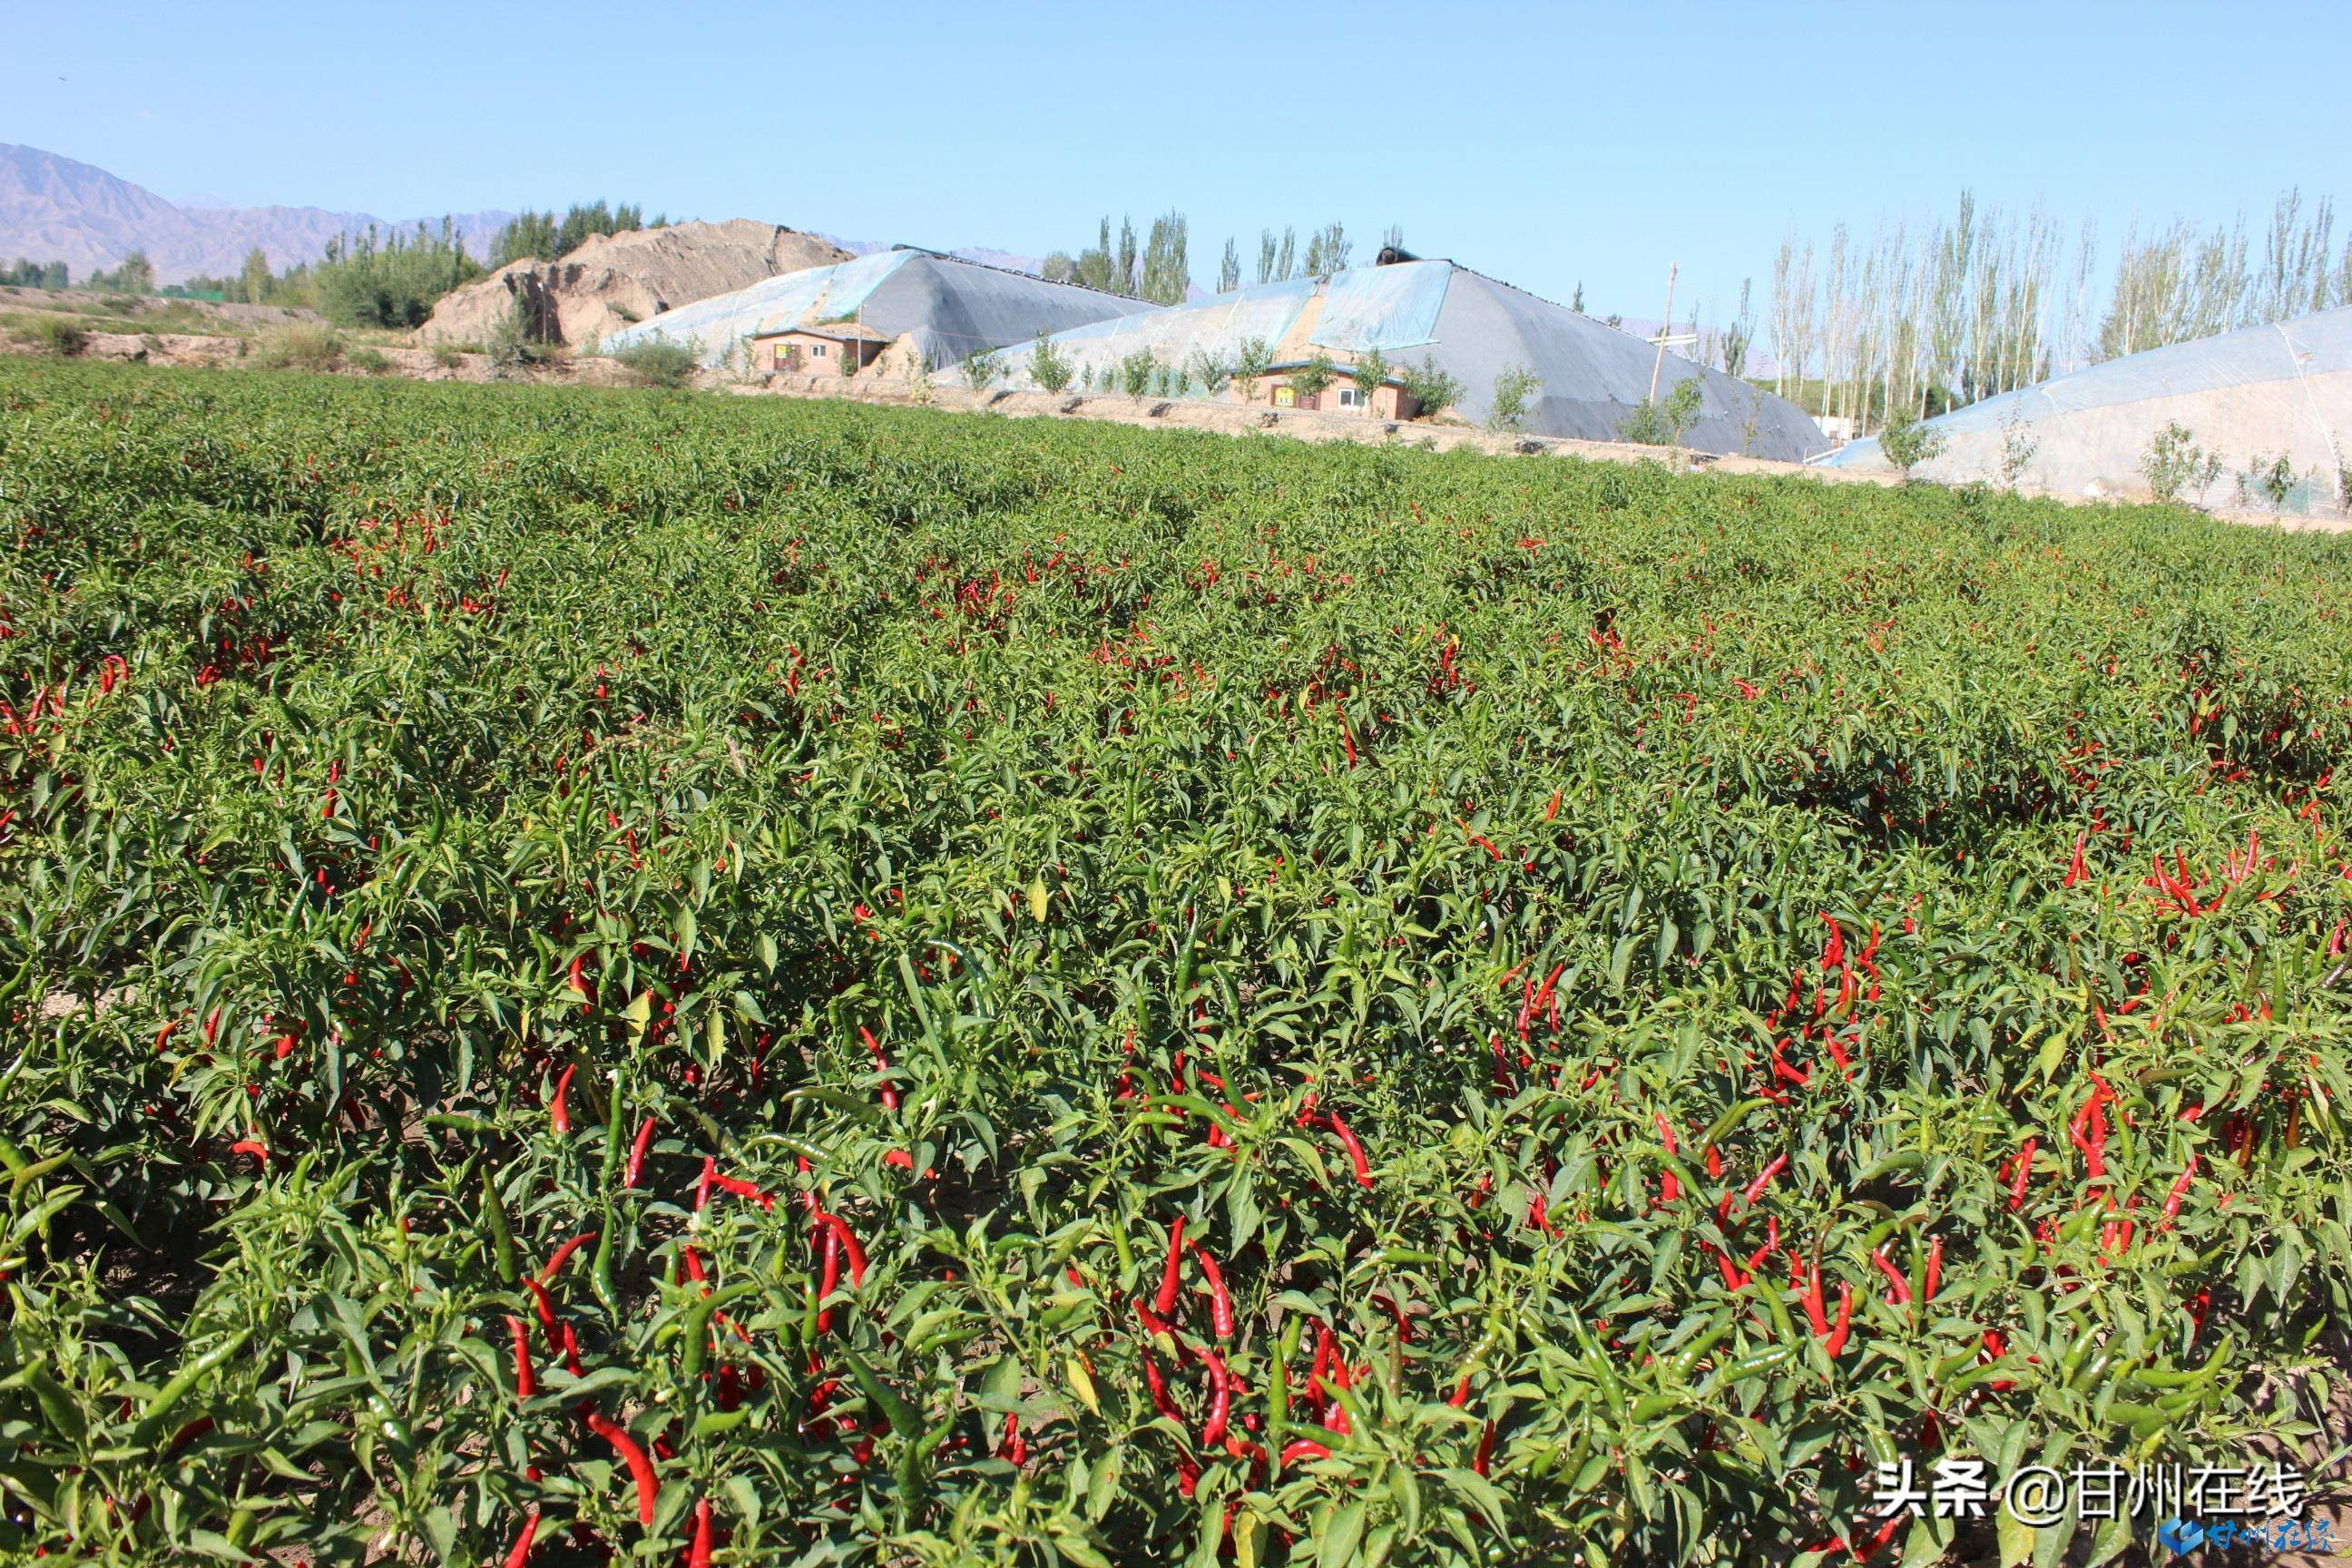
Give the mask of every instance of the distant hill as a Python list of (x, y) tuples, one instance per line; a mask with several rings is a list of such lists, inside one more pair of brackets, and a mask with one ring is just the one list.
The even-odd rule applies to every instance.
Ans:
[(850, 253), (817, 237), (752, 220), (738, 219), (721, 223), (693, 222), (593, 237), (557, 260), (520, 259), (442, 298), (420, 332), (425, 342), (481, 342), (493, 336), (520, 305), (534, 334), (550, 342), (579, 343), (699, 300), (740, 289), (772, 276), (848, 260)]
[[(389, 223), (371, 214), (278, 205), (244, 208), (183, 206), (95, 166), (36, 148), (0, 143), (0, 259), (64, 260), (77, 279), (116, 265), (132, 250), (144, 250), (162, 282), (180, 281), (194, 275), (234, 275), (254, 246), (263, 247), (275, 269), (320, 258), (330, 239), (375, 225), (382, 230), (414, 229), (415, 218)], [(494, 234), (513, 214), (494, 210), (454, 216), (457, 228), (474, 255), (484, 256)]]

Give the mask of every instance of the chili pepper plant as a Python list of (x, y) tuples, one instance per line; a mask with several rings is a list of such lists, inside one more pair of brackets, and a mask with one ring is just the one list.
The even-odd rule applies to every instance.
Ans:
[(0, 363), (0, 1550), (79, 1563), (1817, 1563), (1997, 1549), (2007, 1563), (2114, 1557), (2138, 1529), (1878, 1520), (1868, 1505), (1874, 1461), (2284, 1458), (2326, 1476), (2347, 1344), (2347, 869), (2340, 772), (2352, 747), (2352, 541), (2237, 528), (2170, 508), (2070, 510), (2011, 495), (1267, 441), (813, 403), (194, 373)]

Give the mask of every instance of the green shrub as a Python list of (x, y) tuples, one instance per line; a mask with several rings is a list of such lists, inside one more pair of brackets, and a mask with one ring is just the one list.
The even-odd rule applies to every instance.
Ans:
[(79, 322), (71, 319), (47, 315), (26, 315), (15, 318), (11, 324), (11, 334), (45, 353), (58, 357), (73, 357), (82, 353), (88, 342), (89, 333)]
[(345, 366), (373, 375), (388, 374), (394, 368), (392, 361), (381, 351), (373, 347), (362, 347), (348, 352), (345, 356)]
[(1466, 389), (1457, 378), (1439, 368), (1428, 354), (1417, 364), (1405, 364), (1402, 374), (1405, 390), (1419, 406), (1419, 416), (1433, 417), (1459, 403)]
[(2284, 510), (2296, 486), (2298, 478), (2286, 453), (2283, 451), (2273, 458), (2255, 455), (2240, 479), (2238, 487), (2242, 502), (2249, 502), (2257, 496), (2265, 500), (2273, 510)]
[(1487, 427), (1496, 432), (1516, 432), (1522, 429), (1531, 401), (1541, 390), (1540, 379), (1531, 368), (1524, 365), (1507, 367), (1497, 374), (1491, 389)]
[(1032, 379), (1045, 392), (1058, 394), (1071, 384), (1073, 374), (1069, 359), (1061, 353), (1046, 332), (1039, 331), (1032, 352), (1028, 369)]
[(343, 339), (333, 328), (323, 323), (297, 321), (281, 325), (262, 334), (256, 340), (251, 358), (257, 366), (268, 369), (289, 369), (317, 373), (333, 370), (344, 353)]
[(446, 342), (436, 342), (430, 346), (429, 353), (434, 363), (442, 369), (456, 369), (463, 363), (464, 353), (456, 344)]
[(1254, 400), (1258, 381), (1265, 375), (1272, 362), (1272, 352), (1266, 339), (1252, 336), (1244, 339), (1238, 348), (1232, 373), (1232, 380), (1245, 402)]
[(1367, 408), (1371, 406), (1375, 395), (1387, 382), (1391, 370), (1383, 353), (1375, 348), (1356, 358), (1350, 371), (1350, 379)]
[(1318, 397), (1339, 378), (1339, 369), (1328, 354), (1318, 351), (1290, 373), (1290, 383), (1301, 401)]
[(1944, 431), (1920, 419), (1909, 408), (1897, 409), (1889, 416), (1879, 435), (1880, 451), (1907, 482), (1916, 466), (1939, 457), (1948, 447)]
[(961, 373), (967, 388), (974, 392), (985, 391), (992, 385), (1003, 369), (1000, 354), (992, 350), (970, 355), (961, 365)]
[(637, 384), (653, 387), (674, 388), (684, 386), (698, 370), (699, 356), (692, 345), (657, 337), (633, 342), (617, 351), (613, 357)]
[(2208, 454), (2196, 443), (2191, 430), (2173, 420), (2153, 437), (2141, 460), (2141, 471), (2147, 479), (2152, 496), (2159, 502), (2172, 503), (2185, 495), (2201, 496), (2221, 473), (2225, 459), (2219, 452)]
[(1159, 363), (1152, 352), (1147, 349), (1134, 352), (1121, 360), (1118, 366), (1119, 384), (1129, 396), (1142, 396), (1149, 394)]
[(1705, 394), (1701, 378), (1692, 374), (1677, 382), (1662, 402), (1654, 404), (1645, 398), (1618, 427), (1621, 439), (1638, 444), (1679, 447), (1685, 434), (1700, 416)]
[(1189, 379), (1198, 384), (1206, 395), (1213, 397), (1221, 395), (1234, 379), (1234, 367), (1220, 356), (1209, 351), (1199, 351), (1188, 361), (1187, 374)]

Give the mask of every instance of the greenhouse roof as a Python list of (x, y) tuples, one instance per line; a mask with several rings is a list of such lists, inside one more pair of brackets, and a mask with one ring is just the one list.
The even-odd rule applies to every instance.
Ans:
[(973, 354), (1109, 317), (1157, 309), (1150, 304), (929, 251), (906, 247), (762, 280), (741, 290), (701, 300), (630, 327), (605, 340), (609, 349), (653, 340), (691, 343), (705, 364), (718, 364), (738, 342), (794, 330), (815, 331), (846, 322), (863, 336), (895, 340), (910, 334), (928, 364), (937, 367)]

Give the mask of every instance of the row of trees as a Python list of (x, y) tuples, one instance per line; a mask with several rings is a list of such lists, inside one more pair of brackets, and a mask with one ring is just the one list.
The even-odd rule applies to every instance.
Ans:
[(486, 266), (492, 270), (523, 258), (555, 259), (569, 254), (590, 238), (670, 226), (667, 215), (656, 215), (649, 223), (644, 218), (641, 205), (624, 203), (611, 207), (602, 198), (591, 204), (572, 205), (560, 216), (552, 211), (523, 211), (500, 227), (492, 239)]
[(59, 260), (42, 262), (19, 256), (15, 261), (0, 268), (0, 285), (19, 287), (63, 289), (70, 286), (70, 275), (68, 264)]
[(190, 279), (191, 289), (218, 291), (228, 301), (314, 309), (341, 326), (405, 329), (423, 324), (442, 296), (511, 261), (531, 258), (560, 258), (594, 237), (669, 226), (667, 215), (646, 220), (638, 205), (609, 205), (602, 199), (564, 211), (525, 211), (501, 226), (493, 238), (488, 261), (474, 258), (446, 216), (436, 229), (421, 222), (411, 231), (370, 229), (330, 241), (320, 260), (275, 271), (265, 250), (254, 247), (235, 277)]
[[(2208, 229), (2183, 221), (2124, 235), (2108, 288), (2097, 288), (2102, 253), (2094, 224), (2071, 231), (2038, 205), (2018, 213), (1981, 205), (1963, 191), (1953, 216), (1917, 226), (1882, 219), (1864, 240), (1841, 223), (1824, 247), (1785, 238), (1774, 264), (1766, 328), (1775, 354), (1774, 391), (1803, 400), (1817, 412), (1878, 426), (1895, 410), (1925, 416), (2128, 353), (2352, 302), (2352, 243), (2332, 249), (2333, 205), (2290, 191), (2279, 198), (2257, 247), (2241, 220)], [(1758, 332), (1748, 282), (1732, 325), (1700, 329), (1699, 359), (1742, 374)]]
[(250, 251), (234, 277), (190, 279), (191, 289), (218, 292), (228, 301), (315, 310), (339, 326), (405, 329), (423, 324), (443, 295), (484, 275), (485, 268), (469, 254), (446, 216), (436, 230), (420, 222), (413, 232), (381, 233), (376, 227), (329, 241), (321, 259), (274, 272), (266, 252), (257, 246)]
[[(1045, 258), (1042, 273), (1050, 280), (1074, 283), (1119, 296), (1165, 304), (1181, 303), (1192, 287), (1188, 262), (1188, 226), (1185, 215), (1172, 210), (1152, 222), (1147, 237), (1139, 242), (1131, 220), (1123, 218), (1115, 241), (1108, 216), (1101, 220), (1097, 243), (1075, 256), (1057, 250)], [(1354, 247), (1341, 223), (1332, 222), (1308, 234), (1302, 247), (1296, 226), (1262, 230), (1255, 279), (1259, 284), (1305, 277), (1326, 278), (1350, 266)], [(1225, 240), (1219, 266), (1216, 291), (1223, 294), (1243, 285), (1243, 258), (1236, 237)], [(1402, 231), (1391, 226), (1382, 243), (1402, 247)]]
[(1049, 280), (1072, 283), (1118, 296), (1164, 304), (1181, 303), (1189, 295), (1188, 226), (1184, 215), (1172, 210), (1153, 220), (1147, 238), (1139, 243), (1131, 219), (1123, 217), (1115, 244), (1108, 215), (1102, 219), (1097, 243), (1074, 258), (1063, 251), (1046, 256), (1042, 271)]

